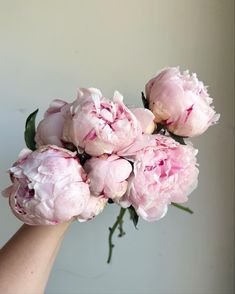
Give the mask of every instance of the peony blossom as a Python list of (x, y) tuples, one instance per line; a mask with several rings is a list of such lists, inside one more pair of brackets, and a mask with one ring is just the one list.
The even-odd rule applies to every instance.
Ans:
[(77, 218), (78, 222), (82, 222), (93, 219), (96, 216), (102, 212), (108, 201), (108, 199), (102, 195), (100, 196), (93, 196), (92, 194), (85, 209)]
[(166, 214), (168, 205), (172, 202), (182, 203), (188, 200), (187, 196), (197, 187), (198, 170), (196, 166), (196, 157), (197, 151), (190, 145), (181, 145), (172, 139), (162, 135), (146, 135), (142, 137), (141, 142), (132, 147), (129, 151), (129, 156), (134, 162), (134, 172), (130, 179), (127, 193), (120, 203), (124, 207), (133, 206), (139, 216), (148, 221), (154, 221), (160, 219)]
[(69, 108), (69, 104), (62, 100), (57, 99), (52, 101), (49, 108), (44, 115), (44, 119), (38, 125), (36, 134), (35, 139), (37, 146), (38, 147), (44, 145), (56, 145), (60, 147), (64, 147), (64, 145), (62, 141), (61, 142), (62, 135), (65, 119), (66, 114)]
[(219, 119), (220, 115), (216, 113), (213, 106), (211, 106), (213, 99), (209, 97), (207, 89), (202, 82), (198, 80), (195, 73), (191, 75), (186, 71), (181, 74), (178, 68), (173, 67), (165, 69), (147, 83), (145, 88), (146, 94), (146, 98), (149, 103), (149, 107), (155, 115), (155, 121), (165, 125), (169, 131), (177, 135), (188, 137), (192, 137), (200, 135), (208, 129), (208, 127), (216, 123)]
[(87, 214), (89, 219), (93, 216), (91, 211), (89, 216), (89, 206), (90, 195), (89, 186), (87, 180), (87, 176), (74, 153), (56, 146), (44, 146), (33, 152), (25, 148), (21, 153), (17, 162), (10, 169), (10, 173), (13, 184), (5, 190), (5, 196), (8, 196), (11, 209), (17, 218), (30, 225), (42, 225), (55, 224), (70, 220), (72, 218), (81, 215), (86, 220)]
[(87, 89), (81, 89), (79, 90), (77, 99), (71, 104), (70, 111), (67, 116), (66, 119), (63, 132), (63, 140), (67, 142), (72, 143), (77, 147), (79, 151), (85, 150), (86, 153), (93, 156), (98, 156), (107, 153), (107, 154), (116, 153), (134, 142), (138, 136), (142, 134), (142, 125), (149, 133), (147, 122), (151, 125), (153, 121), (153, 117), (151, 112), (143, 112), (143, 124), (141, 124), (133, 113), (124, 105), (122, 96), (117, 90), (114, 94), (113, 100), (106, 99), (98, 89), (91, 88)]
[(126, 160), (115, 155), (108, 156), (107, 154), (99, 157), (94, 157), (85, 162), (84, 168), (87, 173), (90, 180), (90, 189), (92, 194), (97, 196), (102, 195), (113, 200), (114, 201), (118, 202), (120, 198), (124, 195), (127, 189), (128, 182), (128, 178), (132, 170), (131, 164)]
[(156, 126), (154, 122), (154, 115), (149, 109), (143, 108), (134, 108), (130, 109), (137, 119), (141, 126), (142, 132), (143, 133), (148, 134), (152, 134), (155, 129)]

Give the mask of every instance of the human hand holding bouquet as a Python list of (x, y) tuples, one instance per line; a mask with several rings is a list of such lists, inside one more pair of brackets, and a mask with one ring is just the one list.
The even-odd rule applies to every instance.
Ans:
[(163, 70), (147, 83), (142, 97), (145, 108), (129, 108), (124, 104), (122, 95), (116, 91), (112, 99), (105, 98), (100, 90), (93, 88), (79, 89), (77, 99), (71, 103), (54, 99), (35, 132), (35, 123), (36, 111), (29, 116), (26, 122), (25, 139), (28, 149), (23, 150), (9, 172), (13, 184), (2, 192), (8, 197), (11, 209), (17, 218), (30, 225), (54, 225), (74, 218), (81, 222), (90, 220), (103, 211), (104, 207), (110, 202), (120, 206), (120, 213), (113, 227), (109, 228), (109, 249), (108, 264), (111, 260), (113, 244), (112, 237), (116, 229), (119, 229), (119, 236), (123, 236), (123, 215), (129, 210), (131, 220), (137, 225), (139, 216), (148, 221), (155, 221), (165, 216), (168, 206), (172, 204), (177, 207), (189, 212), (193, 212), (180, 204), (187, 201), (189, 194), (196, 188), (198, 179), (198, 172), (196, 156), (197, 152), (190, 142), (185, 143), (184, 139), (202, 134), (210, 126), (218, 121), (219, 117), (211, 106), (212, 100), (208, 95), (206, 87), (197, 79), (196, 74), (191, 75), (187, 72), (181, 74), (178, 68), (168, 68)]

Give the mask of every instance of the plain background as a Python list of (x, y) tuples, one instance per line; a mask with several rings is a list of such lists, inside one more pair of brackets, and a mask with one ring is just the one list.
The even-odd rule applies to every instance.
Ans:
[[(139, 222), (139, 230), (135, 230), (127, 218), (125, 224), (126, 236), (122, 239), (115, 238), (115, 249), (112, 264), (106, 265), (108, 227), (114, 223), (118, 209), (112, 205), (93, 221), (83, 224), (74, 223), (68, 232), (56, 262), (45, 293), (143, 294), (174, 293), (234, 293), (234, 200), (233, 196), (234, 160), (233, 126), (234, 92), (234, 1), (226, 0), (120, 0), (116, 1), (108, 0), (56, 0), (0, 1), (0, 141), (0, 190), (9, 184), (8, 176), (5, 171), (17, 157), (18, 153), (24, 145), (23, 137), (24, 123), (28, 114), (39, 107), (41, 118), (50, 101), (55, 98), (60, 98), (70, 101), (76, 97), (77, 87), (100, 87), (106, 96), (111, 96), (114, 90), (118, 89), (125, 97), (127, 104), (141, 105), (140, 94), (147, 80), (163, 67), (180, 65), (182, 70), (187, 69), (196, 73), (208, 86), (217, 111), (222, 114), (219, 125), (212, 127), (203, 135), (192, 140), (194, 144), (199, 150), (200, 175), (198, 188), (190, 197), (189, 206), (196, 212), (192, 216), (171, 207), (166, 217), (155, 223)], [(10, 212), (6, 198), (0, 198), (0, 246), (22, 225)]]

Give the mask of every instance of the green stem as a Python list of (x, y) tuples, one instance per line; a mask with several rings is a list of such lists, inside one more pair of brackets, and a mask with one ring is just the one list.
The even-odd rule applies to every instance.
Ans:
[(109, 253), (107, 261), (107, 263), (109, 263), (111, 262), (112, 254), (113, 249), (114, 245), (112, 242), (112, 237), (115, 231), (118, 226), (119, 225), (122, 231), (122, 223), (124, 215), (126, 211), (126, 209), (121, 207), (120, 212), (118, 216), (116, 221), (113, 226), (109, 228), (110, 233), (109, 234), (109, 240), (108, 238), (109, 246)]
[(124, 223), (123, 219), (122, 219), (119, 224), (118, 226), (119, 232), (118, 237), (121, 237), (125, 235), (125, 233), (123, 229), (123, 223)]
[(170, 204), (178, 208), (187, 212), (191, 214), (193, 214), (193, 211), (189, 208), (179, 204), (173, 202)]

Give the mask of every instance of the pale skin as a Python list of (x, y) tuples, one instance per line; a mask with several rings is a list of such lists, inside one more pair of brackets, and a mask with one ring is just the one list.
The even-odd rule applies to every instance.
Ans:
[(62, 241), (71, 222), (72, 221), (53, 226), (31, 226), (24, 224), (16, 233), (5, 245), (0, 251), (0, 294), (40, 294), (44, 292), (48, 279), (50, 273)]

